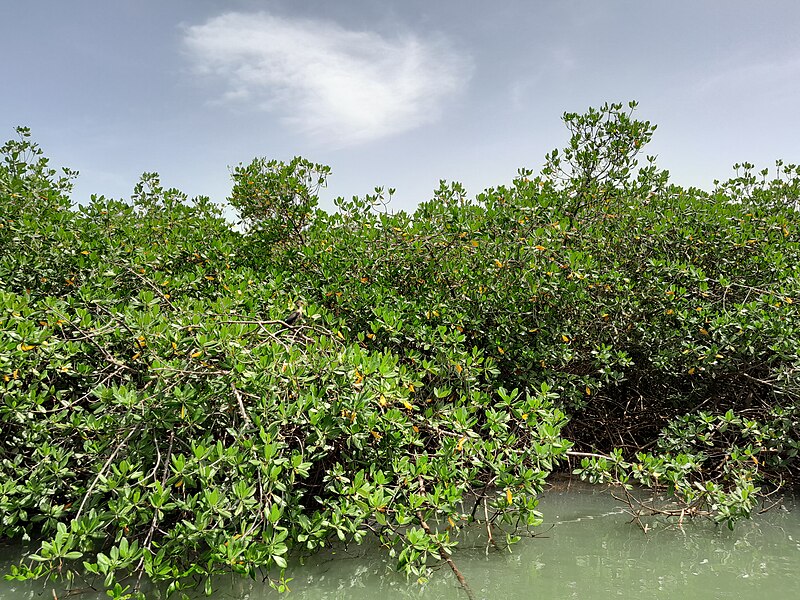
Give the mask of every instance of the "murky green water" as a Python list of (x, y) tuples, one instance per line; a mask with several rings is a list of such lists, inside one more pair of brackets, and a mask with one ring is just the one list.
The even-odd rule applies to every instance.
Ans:
[[(538, 529), (538, 537), (521, 541), (510, 553), (481, 548), (461, 548), (455, 559), (479, 599), (637, 598), (724, 599), (753, 597), (774, 600), (800, 598), (800, 507), (796, 500), (739, 525), (733, 531), (704, 522), (670, 526), (658, 522), (646, 536), (633, 524), (608, 492), (572, 485), (568, 489), (547, 492), (540, 505), (547, 524)], [(447, 566), (436, 572), (428, 584), (421, 586), (394, 572), (391, 563), (373, 549), (361, 547), (321, 554), (294, 572), (289, 599), (393, 599), (408, 598), (447, 599), (466, 598)], [(216, 598), (274, 599), (282, 597), (263, 585), (237, 579), (219, 581)], [(50, 588), (38, 583), (1, 582), (0, 600), (13, 600), (52, 597)]]

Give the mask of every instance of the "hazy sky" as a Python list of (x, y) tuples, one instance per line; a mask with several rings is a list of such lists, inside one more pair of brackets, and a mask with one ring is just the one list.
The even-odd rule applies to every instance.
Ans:
[(461, 181), (473, 196), (486, 187), (510, 182), (519, 167), (540, 168), (546, 152), (565, 143), (568, 136), (559, 116), (610, 101), (639, 100), (638, 116), (659, 125), (649, 150), (677, 184), (710, 187), (712, 179), (730, 177), (732, 164), (745, 160), (770, 167), (776, 158), (800, 163), (800, 1), (618, 0), (506, 1), (330, 0), (136, 0), (2, 2), (0, 138), (9, 139), (15, 125), (27, 125), (54, 163), (80, 170), (73, 199), (84, 202), (92, 193), (127, 199), (142, 171), (159, 171), (164, 185), (222, 202), (231, 190), (230, 167), (258, 156), (287, 160), (298, 154), (333, 167), (322, 205), (329, 209), (335, 196), (364, 195), (380, 184), (397, 188), (393, 207), (408, 209), (429, 198), (440, 179)]

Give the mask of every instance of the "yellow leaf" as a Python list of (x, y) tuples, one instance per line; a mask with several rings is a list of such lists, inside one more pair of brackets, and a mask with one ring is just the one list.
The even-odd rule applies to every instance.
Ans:
[(792, 298), (788, 297), (785, 297), (784, 300), (785, 303), (788, 304), (793, 304), (793, 302)]
[(591, 390), (589, 386), (588, 385), (585, 389), (585, 392), (587, 396), (591, 395)]
[(522, 419), (526, 421), (529, 415), (528, 413), (523, 413), (521, 416)]
[(181, 419), (185, 418), (185, 407), (183, 404), (181, 407), (181, 411), (180, 415)]
[(457, 450), (460, 452), (463, 451), (463, 444), (466, 439), (466, 437), (461, 437), (458, 442), (457, 446)]
[(413, 409), (413, 405), (412, 405), (406, 400), (402, 400), (402, 403), (404, 406), (408, 411), (412, 411)]
[(512, 493), (510, 489), (507, 489), (506, 492), (506, 497), (508, 505), (511, 505), (513, 502), (513, 497)]
[(213, 281), (215, 278), (212, 276), (208, 275), (204, 277), (206, 280)]
[(22, 343), (17, 346), (17, 348), (22, 351), (26, 352), (35, 348), (37, 346), (23, 343)]
[(693, 367), (688, 370), (688, 372), (691, 376), (692, 375), (696, 372), (696, 369)]
[(474, 247), (478, 247), (479, 244), (478, 241), (474, 240), (471, 243), (472, 246)]
[(499, 268), (502, 268), (504, 263), (496, 259), (494, 261), (496, 266)]
[(501, 355), (506, 353), (502, 347), (498, 346), (498, 351)]
[(541, 245), (536, 245), (535, 248), (536, 250), (543, 251), (547, 248)]
[(141, 356), (141, 353), (137, 352), (132, 356), (132, 360), (135, 360)]
[(380, 405), (385, 407), (388, 404), (386, 399), (384, 395), (382, 394), (381, 394), (379, 399), (379, 403)]
[(191, 354), (192, 359), (193, 358), (197, 358), (201, 356), (202, 355), (202, 351), (197, 351)]
[(455, 528), (455, 523), (452, 519), (452, 518), (448, 516), (448, 522), (451, 528)]
[(411, 384), (409, 384), (408, 388), (410, 392), (414, 393), (415, 391), (415, 389), (413, 383)]
[(460, 364), (457, 364), (455, 367), (457, 373), (461, 374), (463, 370), (463, 369)]
[(340, 339), (344, 339), (340, 331), (337, 331), (337, 337)]
[(709, 336), (709, 333), (705, 328), (701, 327), (700, 326), (699, 331), (700, 333), (705, 336)]
[(566, 335), (564, 334), (563, 333), (561, 337), (563, 341), (563, 342), (568, 343), (570, 342), (570, 338)]
[(380, 434), (373, 430), (370, 431), (370, 432), (376, 440), (380, 440), (382, 436)]
[(80, 253), (83, 255), (87, 255), (91, 254), (87, 251), (85, 250)]
[(667, 315), (671, 315), (675, 313), (674, 312), (673, 309), (667, 309), (666, 312)]

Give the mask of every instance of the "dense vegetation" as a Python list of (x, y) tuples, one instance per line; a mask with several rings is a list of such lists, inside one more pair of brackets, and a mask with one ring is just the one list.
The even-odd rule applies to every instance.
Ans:
[[(494, 544), (505, 544), (540, 521), (536, 500), (551, 472), (575, 470), (590, 480), (668, 488), (674, 503), (644, 508), (625, 496), (640, 523), (650, 508), (668, 514), (704, 515), (730, 524), (749, 513), (772, 489), (797, 476), (800, 441), (800, 239), (798, 215), (800, 168), (779, 163), (774, 179), (746, 164), (711, 192), (675, 186), (653, 160), (637, 161), (656, 127), (632, 117), (634, 103), (563, 116), (572, 138), (564, 150), (551, 153), (539, 175), (523, 169), (512, 182), (469, 198), (459, 184), (445, 183), (412, 214), (388, 211), (389, 190), (338, 202), (333, 215), (317, 209), (317, 195), (330, 170), (300, 158), (287, 163), (258, 159), (234, 169), (230, 202), (242, 221), (233, 227), (211, 201), (162, 188), (157, 174), (144, 174), (129, 203), (99, 197), (76, 207), (69, 198), (72, 172), (55, 173), (25, 128), (2, 148), (0, 200), (0, 540), (33, 539), (33, 551), (9, 576), (96, 579), (116, 598), (136, 592), (145, 578), (179, 591), (230, 571), (266, 579), (285, 590), (287, 557), (376, 535), (405, 572), (424, 578), (429, 566), (452, 557), (460, 530), (477, 523)], [(281, 320), (302, 301), (305, 316), (290, 326)]]

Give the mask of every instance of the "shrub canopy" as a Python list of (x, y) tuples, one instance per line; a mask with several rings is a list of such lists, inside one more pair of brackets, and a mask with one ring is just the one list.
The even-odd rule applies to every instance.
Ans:
[[(128, 203), (97, 197), (78, 207), (69, 200), (71, 172), (55, 173), (25, 128), (1, 149), (0, 202), (0, 539), (36, 539), (37, 549), (10, 573), (13, 578), (99, 576), (115, 598), (138, 591), (143, 576), (176, 591), (229, 571), (263, 577), (284, 590), (287, 556), (376, 535), (405, 572), (423, 577), (431, 565), (452, 555), (460, 529), (477, 522), (511, 543), (521, 528), (538, 525), (537, 499), (550, 472), (571, 469), (592, 480), (669, 487), (682, 509), (730, 523), (748, 514), (764, 491), (797, 474), (800, 323), (800, 236), (797, 229), (800, 168), (778, 162), (774, 178), (746, 164), (711, 192), (673, 185), (651, 156), (640, 166), (637, 157), (656, 127), (633, 118), (634, 103), (563, 116), (572, 136), (568, 148), (550, 154), (540, 175), (523, 168), (510, 184), (487, 189), (472, 200), (458, 183), (444, 183), (412, 213), (388, 211), (385, 191), (338, 202), (333, 215), (317, 209), (317, 195), (330, 170), (297, 157), (288, 164), (260, 158), (234, 169), (231, 202), (246, 227), (234, 228), (206, 197), (190, 200), (146, 172)], [(306, 315), (291, 327), (282, 320), (302, 300)]]

